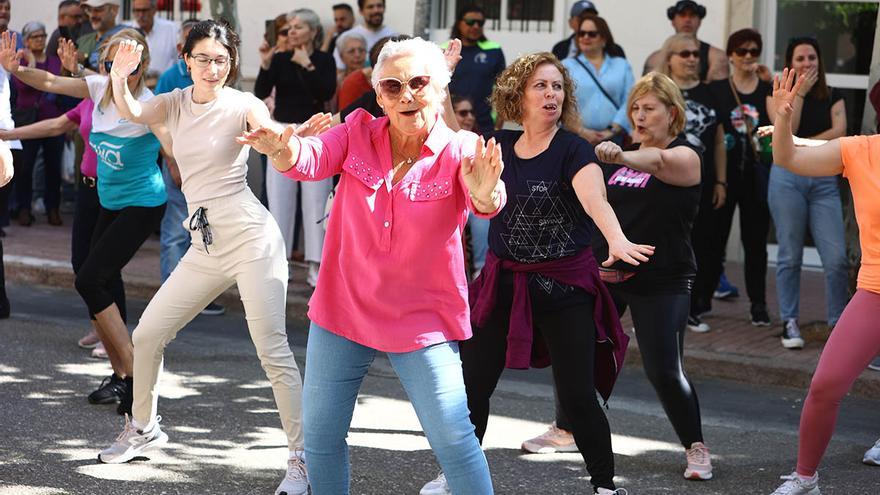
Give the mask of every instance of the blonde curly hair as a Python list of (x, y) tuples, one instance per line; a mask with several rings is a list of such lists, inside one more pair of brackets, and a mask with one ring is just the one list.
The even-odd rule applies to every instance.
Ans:
[(553, 65), (562, 74), (564, 98), (560, 120), (566, 129), (574, 131), (581, 126), (577, 103), (574, 93), (574, 83), (567, 70), (553, 54), (548, 52), (540, 52), (519, 57), (512, 63), (497, 77), (490, 101), (497, 113), (498, 117), (504, 121), (512, 121), (522, 125), (522, 100), (525, 90), (526, 83), (541, 65), (548, 64)]

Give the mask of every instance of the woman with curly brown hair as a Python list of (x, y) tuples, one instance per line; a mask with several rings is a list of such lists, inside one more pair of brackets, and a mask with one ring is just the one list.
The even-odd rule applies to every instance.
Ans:
[(614, 464), (609, 425), (594, 390), (607, 400), (619, 371), (628, 339), (622, 330), (612, 299), (599, 278), (598, 264), (589, 245), (596, 226), (611, 246), (604, 266), (619, 260), (635, 265), (647, 261), (654, 247), (629, 243), (605, 197), (602, 173), (591, 145), (567, 129), (577, 128), (579, 119), (572, 80), (564, 66), (551, 53), (538, 53), (517, 58), (499, 77), (491, 99), (500, 119), (521, 123), (524, 131), (499, 131), (495, 136), (506, 162), (502, 175), (509, 203), (499, 215), (491, 219), (486, 264), (471, 288), (473, 337), (460, 345), (469, 410), (478, 438), (482, 441), (488, 422), (490, 398), (505, 367), (519, 369), (553, 365), (553, 377), (562, 407), (572, 420), (574, 436), (590, 474), (594, 492), (602, 494), (625, 493), (614, 489)]

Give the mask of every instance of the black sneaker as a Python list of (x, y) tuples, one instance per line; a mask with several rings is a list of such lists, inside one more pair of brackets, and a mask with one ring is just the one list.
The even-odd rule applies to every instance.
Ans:
[(750, 312), (751, 316), (751, 324), (755, 326), (770, 326), (771, 322), (765, 303), (752, 303)]
[(125, 389), (124, 394), (120, 397), (120, 401), (117, 407), (117, 412), (119, 415), (123, 415), (127, 414), (132, 417), (133, 388), (133, 378), (129, 376), (124, 379)]
[(0, 319), (5, 319), (10, 317), (11, 311), (10, 304), (8, 298), (4, 295), (0, 295)]
[(90, 404), (110, 404), (120, 402), (126, 391), (127, 386), (124, 380), (114, 373), (110, 376), (103, 379), (98, 389), (93, 392), (87, 397)]
[(222, 315), (226, 313), (225, 307), (215, 302), (211, 302), (199, 313), (202, 315), (213, 316), (217, 316)]

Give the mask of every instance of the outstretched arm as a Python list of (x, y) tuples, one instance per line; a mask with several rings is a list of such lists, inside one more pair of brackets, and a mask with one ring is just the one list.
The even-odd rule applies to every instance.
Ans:
[(799, 77), (795, 83), (795, 73), (786, 68), (781, 77), (775, 76), (773, 86), (773, 97), (776, 114), (772, 145), (774, 162), (796, 174), (804, 176), (830, 176), (842, 173), (843, 169), (839, 140), (836, 139), (817, 147), (799, 147), (795, 145), (792, 134), (792, 124), (793, 102), (805, 80), (805, 76)]
[(75, 78), (57, 76), (44, 70), (20, 66), (19, 62), (24, 52), (15, 50), (17, 35), (7, 30), (0, 37), (0, 65), (8, 72), (26, 84), (41, 91), (65, 95), (78, 98), (89, 98), (88, 86), (84, 80)]
[(78, 124), (72, 121), (65, 115), (62, 115), (55, 118), (42, 120), (32, 124), (8, 130), (0, 130), (0, 140), (35, 139), (58, 136), (78, 128)]
[[(140, 102), (132, 95), (128, 85), (127, 79), (135, 70), (141, 62), (141, 57), (144, 47), (133, 40), (124, 40), (119, 44), (110, 74), (114, 102), (121, 116), (130, 121), (141, 124), (149, 125), (158, 124), (164, 121), (167, 113), (166, 104), (164, 98), (153, 97), (145, 102)], [(142, 66), (139, 70), (146, 70)]]
[(602, 171), (596, 163), (591, 163), (577, 172), (572, 181), (572, 185), (578, 198), (587, 214), (591, 217), (598, 228), (607, 241), (609, 248), (609, 257), (601, 264), (606, 267), (611, 265), (619, 259), (629, 264), (638, 266), (641, 262), (648, 262), (648, 257), (654, 254), (654, 247), (647, 245), (636, 245), (628, 240), (622, 230), (614, 212), (607, 200)]
[(662, 149), (654, 147), (647, 147), (624, 152), (620, 146), (610, 141), (600, 142), (594, 149), (599, 159), (606, 163), (617, 163), (639, 171), (650, 173), (665, 183), (676, 186), (687, 187), (698, 185), (701, 179), (700, 159), (696, 151), (686, 146), (678, 146), (668, 149)]

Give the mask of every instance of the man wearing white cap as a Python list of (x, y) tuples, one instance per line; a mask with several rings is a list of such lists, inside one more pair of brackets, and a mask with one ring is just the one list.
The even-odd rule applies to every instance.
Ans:
[(84, 67), (98, 72), (98, 48), (104, 40), (108, 38), (124, 27), (116, 24), (117, 16), (121, 7), (121, 0), (83, 0), (80, 5), (83, 11), (87, 15), (94, 32), (81, 36), (76, 43), (80, 60)]

